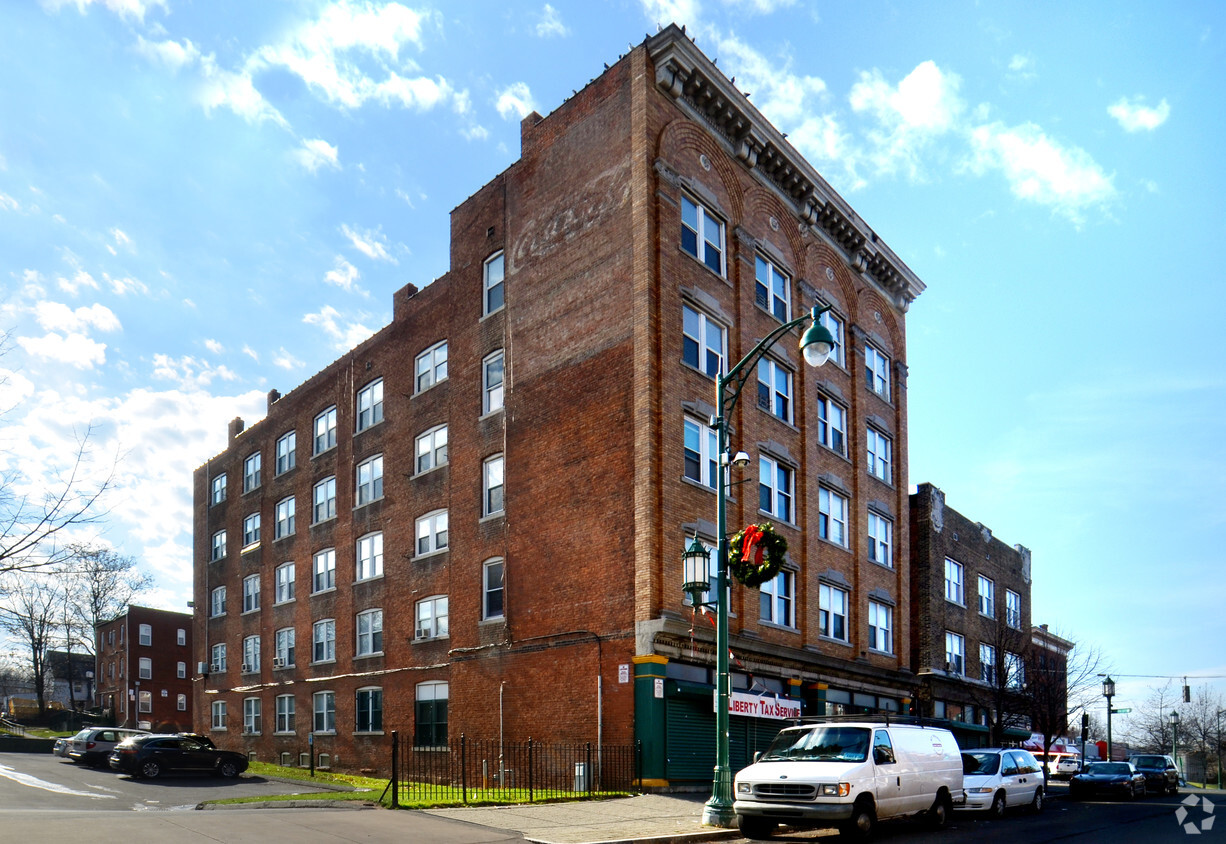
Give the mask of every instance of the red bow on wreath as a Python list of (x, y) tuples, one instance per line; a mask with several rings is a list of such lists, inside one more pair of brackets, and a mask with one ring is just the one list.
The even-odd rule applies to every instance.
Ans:
[(765, 533), (756, 525), (750, 525), (745, 530), (742, 548), (743, 552), (742, 557), (742, 562), (749, 562), (752, 554), (754, 564), (762, 565), (764, 549), (759, 545)]

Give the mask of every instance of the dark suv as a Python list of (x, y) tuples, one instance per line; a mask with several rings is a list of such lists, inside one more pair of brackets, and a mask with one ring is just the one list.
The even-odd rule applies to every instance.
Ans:
[(1147, 791), (1154, 791), (1164, 794), (1177, 794), (1179, 785), (1179, 775), (1177, 767), (1171, 757), (1167, 755), (1147, 754), (1130, 756), (1129, 760), (1137, 769), (1145, 775)]

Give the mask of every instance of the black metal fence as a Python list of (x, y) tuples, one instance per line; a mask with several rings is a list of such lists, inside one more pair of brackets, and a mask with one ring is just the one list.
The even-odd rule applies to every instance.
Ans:
[(564, 799), (585, 799), (640, 791), (641, 773), (641, 744), (622, 746), (548, 743), (531, 740), (522, 743), (470, 739), (463, 735), (443, 747), (418, 748), (394, 731), (392, 735), (392, 806), (431, 804), (516, 803)]

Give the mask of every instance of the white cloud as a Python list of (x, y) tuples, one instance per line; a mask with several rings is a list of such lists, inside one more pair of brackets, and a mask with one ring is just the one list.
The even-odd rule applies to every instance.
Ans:
[(648, 20), (662, 26), (666, 26), (671, 23), (675, 23), (679, 26), (698, 24), (701, 10), (700, 0), (640, 0), (644, 13)]
[(100, 343), (82, 334), (62, 334), (55, 332), (50, 332), (42, 337), (18, 337), (16, 342), (31, 356), (68, 364), (78, 369), (86, 370), (104, 364), (106, 344)]
[(189, 355), (176, 358), (159, 353), (153, 356), (153, 376), (158, 379), (172, 381), (181, 387), (190, 387), (201, 389), (209, 386), (214, 380), (233, 381), (237, 379), (237, 374), (223, 365), (214, 367), (207, 362)]
[(109, 230), (116, 245), (131, 251), (135, 250), (131, 238), (123, 231), (116, 227)]
[(308, 139), (302, 141), (302, 146), (297, 150), (293, 151), (292, 156), (303, 167), (313, 173), (317, 172), (320, 167), (326, 166), (332, 169), (340, 169), (338, 158), (338, 148), (321, 139)]
[(82, 288), (86, 288), (99, 289), (98, 283), (89, 273), (82, 269), (77, 269), (70, 279), (63, 276), (57, 278), (57, 285), (66, 292), (72, 295), (77, 295)]
[(20, 207), (18, 201), (3, 192), (0, 192), (0, 209), (12, 211), (18, 211)]
[(214, 354), (222, 354), (224, 351), (224, 347), (219, 341), (212, 339), (205, 339), (204, 344), (207, 350)]
[(965, 106), (958, 94), (960, 82), (959, 76), (942, 71), (933, 61), (924, 61), (895, 86), (891, 86), (877, 70), (862, 73), (850, 93), (850, 102), (854, 111), (872, 115), (881, 127), (867, 133), (872, 147), (870, 158), (882, 173), (892, 173), (901, 169), (911, 178), (922, 177), (922, 153), (933, 140), (955, 129)]
[(489, 136), (489, 131), (483, 126), (479, 125), (475, 125), (469, 128), (460, 130), (462, 136), (469, 141), (485, 141)]
[(259, 362), (259, 354), (248, 345), (244, 345), (242, 352), (254, 361)]
[(110, 276), (109, 274), (103, 273), (103, 278), (106, 283), (114, 294), (122, 296), (130, 294), (145, 295), (149, 294), (149, 288), (142, 282), (136, 279), (129, 277), (115, 278)]
[(288, 122), (262, 95), (254, 86), (250, 71), (235, 72), (221, 68), (211, 54), (201, 60), (202, 82), (198, 98), (207, 115), (215, 109), (225, 107), (248, 122), (256, 124), (268, 121), (283, 128), (289, 129)]
[(181, 43), (171, 40), (156, 42), (149, 41), (138, 35), (136, 49), (137, 53), (155, 63), (163, 66), (172, 71), (176, 72), (201, 60), (202, 56), (199, 50), (191, 41), (186, 39)]
[(374, 334), (374, 330), (358, 322), (350, 322), (346, 324), (342, 324), (341, 314), (335, 309), (330, 306), (325, 306), (317, 313), (304, 315), (303, 323), (321, 328), (325, 335), (332, 340), (334, 348), (338, 351), (347, 351)]
[(341, 226), (341, 231), (350, 241), (357, 250), (373, 260), (380, 260), (387, 261), (393, 264), (399, 264), (389, 251), (386, 236), (380, 231), (364, 231), (350, 227), (346, 224)]
[(334, 267), (325, 274), (325, 281), (348, 292), (361, 292), (356, 283), (360, 276), (359, 270), (341, 256), (335, 256)]
[(784, 8), (789, 8), (795, 5), (796, 0), (723, 0), (728, 5), (743, 8), (754, 13), (768, 15)]
[(113, 312), (103, 305), (98, 304), (73, 310), (64, 304), (44, 301), (36, 304), (33, 309), (35, 318), (42, 329), (46, 331), (60, 330), (72, 333), (79, 333), (91, 328), (106, 332), (121, 330), (120, 322)]
[(553, 6), (547, 3), (543, 8), (535, 30), (537, 36), (544, 38), (556, 36), (560, 37), (566, 36), (569, 32), (566, 26), (562, 23), (560, 14)]
[(999, 170), (1005, 177), (1014, 196), (1047, 206), (1076, 224), (1083, 222), (1085, 212), (1092, 207), (1107, 205), (1117, 194), (1112, 179), (1084, 150), (1076, 147), (1065, 147), (1049, 137), (1034, 123), (1007, 128), (998, 122), (977, 127), (971, 133), (972, 159), (968, 164), (969, 170), (980, 175), (990, 170)]
[(530, 90), (527, 84), (523, 82), (517, 82), (512, 84), (499, 93), (496, 103), (497, 110), (504, 119), (514, 119), (521, 120), (536, 109)]
[(1026, 54), (1016, 54), (1011, 57), (1008, 65), (1008, 69), (1014, 76), (1028, 80), (1036, 77), (1034, 57)]
[(1126, 97), (1108, 107), (1107, 111), (1120, 125), (1124, 130), (1130, 133), (1140, 131), (1151, 131), (1162, 125), (1168, 118), (1170, 114), (1170, 106), (1164, 98), (1158, 106), (1151, 108), (1142, 104), (1143, 98), (1138, 97), (1135, 102)]
[(278, 351), (273, 357), (273, 365), (281, 369), (289, 371), (300, 369), (305, 363), (292, 355), (289, 351), (282, 347)]
[(126, 19), (133, 19), (143, 22), (147, 12), (154, 7), (159, 7), (164, 11), (168, 10), (166, 0), (41, 0), (42, 5), (49, 10), (57, 12), (65, 6), (75, 6), (80, 14), (85, 14), (89, 6), (99, 6)]

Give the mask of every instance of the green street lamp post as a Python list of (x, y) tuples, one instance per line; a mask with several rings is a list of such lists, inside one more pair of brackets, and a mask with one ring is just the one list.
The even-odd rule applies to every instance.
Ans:
[(1172, 758), (1178, 767), (1179, 764), (1177, 750), (1177, 733), (1180, 719), (1178, 711), (1172, 711), (1169, 716), (1172, 729)]
[[(716, 757), (712, 795), (703, 810), (703, 824), (730, 829), (735, 824), (729, 749), (729, 720), (730, 682), (729, 669), (727, 489), (730, 458), (728, 420), (745, 385), (755, 372), (757, 361), (785, 334), (808, 320), (810, 324), (802, 336), (799, 346), (806, 363), (815, 367), (823, 365), (834, 349), (834, 337), (818, 320), (830, 307), (814, 306), (809, 313), (781, 325), (761, 340), (725, 375), (716, 378), (716, 400), (717, 414), (709, 421), (718, 436), (717, 557), (714, 586), (716, 615)], [(696, 538), (683, 556), (685, 575), (684, 591), (689, 592), (695, 607), (703, 605), (702, 595), (712, 586), (707, 572), (708, 552)], [(748, 460), (741, 452), (733, 462), (742, 466)]]
[(1112, 748), (1112, 713), (1111, 700), (1115, 693), (1115, 684), (1111, 677), (1108, 675), (1102, 684), (1102, 692), (1107, 701), (1107, 761), (1113, 761)]

